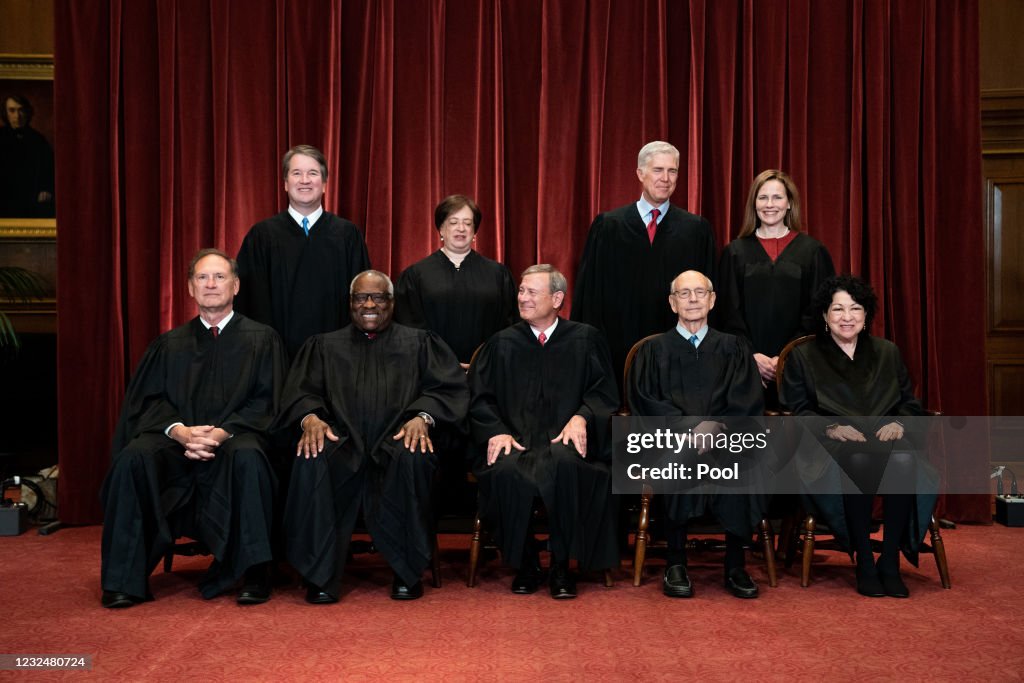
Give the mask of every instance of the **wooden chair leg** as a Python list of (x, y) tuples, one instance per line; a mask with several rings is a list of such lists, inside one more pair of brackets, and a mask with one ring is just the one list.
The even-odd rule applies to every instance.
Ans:
[(774, 546), (770, 524), (766, 519), (762, 519), (760, 525), (760, 532), (762, 544), (764, 551), (766, 567), (769, 578), (769, 585), (776, 588), (778, 584), (774, 551)]
[(604, 573), (604, 583), (605, 587), (610, 588), (614, 586), (614, 581), (611, 569), (606, 569)]
[(467, 583), (467, 587), (475, 587), (476, 583), (476, 577), (480, 554), (481, 538), (481, 530), (482, 524), (480, 515), (478, 511), (474, 521), (473, 531), (471, 539), (469, 565)]
[(431, 562), (431, 572), (432, 586), (439, 589), (442, 585), (441, 576), (441, 566), (439, 545), (436, 532), (433, 537), (433, 552)]
[(641, 497), (641, 503), (638, 524), (635, 541), (634, 567), (633, 586), (637, 587), (641, 585), (644, 562), (645, 562), (646, 547), (648, 539), (648, 530), (651, 494), (644, 492)]
[(804, 542), (802, 562), (801, 583), (801, 587), (809, 587), (811, 566), (814, 550), (814, 536), (816, 525), (813, 515), (809, 515), (805, 518), (804, 525)]
[(943, 589), (951, 589), (951, 584), (948, 565), (943, 540), (940, 533), (939, 526), (933, 516), (929, 525), (932, 546)]

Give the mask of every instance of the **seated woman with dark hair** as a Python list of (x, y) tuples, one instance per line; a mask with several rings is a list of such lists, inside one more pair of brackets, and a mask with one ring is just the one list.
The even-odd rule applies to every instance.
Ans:
[[(924, 415), (897, 346), (868, 332), (877, 306), (877, 298), (869, 284), (852, 275), (831, 276), (818, 288), (812, 304), (825, 323), (813, 342), (796, 346), (787, 359), (780, 388), (780, 402), (797, 416), (824, 416), (812, 423), (815, 434), (843, 472), (842, 505), (828, 505), (836, 496), (820, 496), (813, 500), (840, 542), (847, 540), (856, 559), (858, 592), (867, 596), (909, 597), (899, 570), (901, 548), (914, 565), (936, 496), (912, 492), (922, 467), (900, 417)], [(884, 504), (882, 552), (875, 563), (870, 536), (873, 497), (884, 479), (900, 492), (882, 494)]]

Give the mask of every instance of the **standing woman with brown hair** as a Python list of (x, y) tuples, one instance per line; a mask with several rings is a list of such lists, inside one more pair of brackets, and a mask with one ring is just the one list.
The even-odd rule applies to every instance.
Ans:
[(832, 259), (823, 244), (802, 231), (799, 193), (793, 180), (781, 170), (770, 169), (762, 172), (754, 179), (746, 201), (743, 224), (738, 236), (723, 249), (718, 271), (717, 329), (744, 337), (750, 341), (762, 383), (766, 388), (766, 406), (777, 406), (775, 375), (779, 352), (788, 342), (797, 337), (814, 332), (818, 326), (810, 306), (813, 293), (823, 281), (835, 274)]

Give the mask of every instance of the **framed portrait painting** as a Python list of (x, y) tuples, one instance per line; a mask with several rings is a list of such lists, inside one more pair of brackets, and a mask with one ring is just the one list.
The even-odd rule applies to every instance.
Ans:
[(53, 55), (0, 54), (0, 100), (2, 107), (0, 126), (0, 237), (29, 238), (54, 238), (56, 234), (54, 174), (54, 122)]

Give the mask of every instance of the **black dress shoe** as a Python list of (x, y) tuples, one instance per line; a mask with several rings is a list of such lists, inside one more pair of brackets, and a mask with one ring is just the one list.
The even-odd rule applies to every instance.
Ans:
[(338, 602), (338, 598), (322, 590), (314, 585), (308, 584), (305, 600), (311, 604), (330, 604)]
[(103, 591), (103, 596), (98, 601), (105, 607), (111, 609), (121, 609), (125, 607), (133, 607), (138, 604), (144, 602), (153, 602), (153, 596), (147, 593), (144, 598), (138, 598), (133, 595), (129, 595), (120, 591)]
[(884, 597), (886, 592), (877, 572), (872, 569), (871, 571), (863, 571), (858, 567), (856, 571), (856, 578), (857, 592), (862, 595), (869, 597)]
[(102, 596), (101, 601), (102, 607), (113, 609), (128, 608), (140, 603), (142, 600), (137, 599), (124, 592), (114, 591), (108, 591), (104, 590)]
[(571, 599), (577, 597), (577, 591), (576, 584), (564, 564), (559, 563), (552, 567), (549, 584), (551, 597), (555, 599)]
[(252, 605), (266, 603), (271, 597), (271, 585), (269, 568), (268, 564), (261, 564), (246, 571), (243, 585), (237, 596), (236, 602), (240, 605)]
[(543, 578), (543, 572), (540, 566), (536, 564), (524, 564), (517, 572), (512, 581), (511, 590), (513, 593), (523, 595), (532, 594), (536, 592)]
[(686, 598), (692, 597), (693, 593), (693, 587), (689, 577), (685, 565), (677, 564), (666, 568), (663, 579), (663, 592), (666, 596)]
[(879, 576), (885, 595), (889, 597), (902, 598), (909, 598), (909, 590), (899, 574), (892, 575), (879, 572)]
[(395, 575), (392, 586), (391, 599), (396, 600), (414, 600), (423, 596), (423, 588), (422, 581), (418, 581), (411, 585), (406, 584), (398, 575)]
[(758, 597), (759, 591), (758, 587), (743, 567), (738, 567), (729, 571), (725, 578), (725, 586), (735, 597), (749, 599)]

